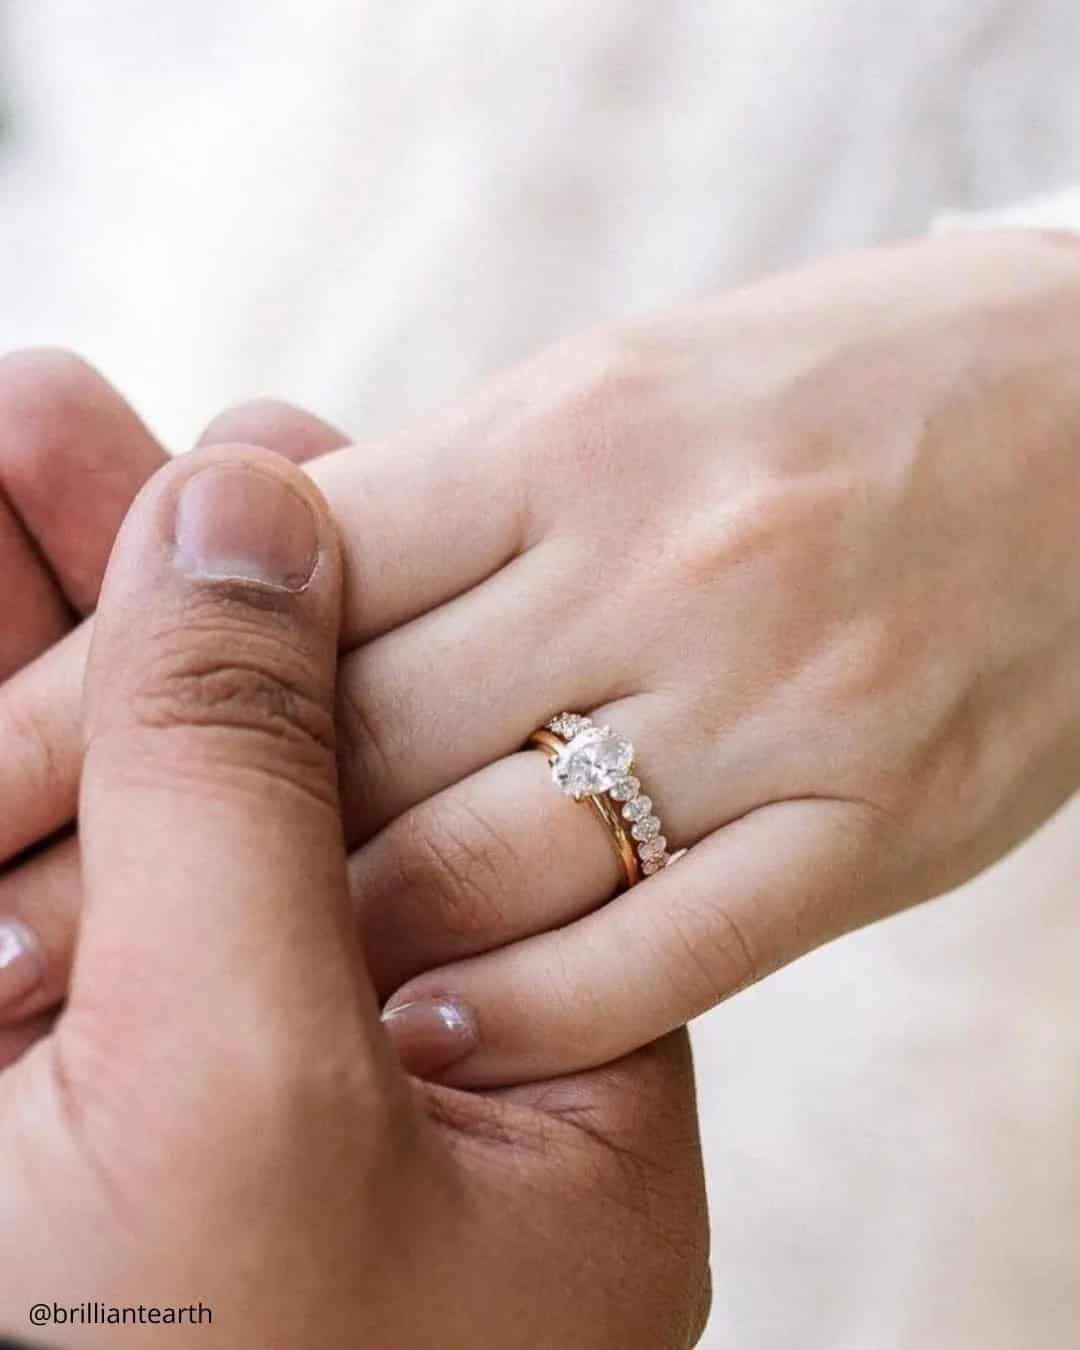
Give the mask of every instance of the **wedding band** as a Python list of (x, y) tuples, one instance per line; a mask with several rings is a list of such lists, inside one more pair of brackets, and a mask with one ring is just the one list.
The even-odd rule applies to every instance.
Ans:
[(603, 823), (623, 871), (627, 888), (664, 869), (683, 855), (685, 849), (671, 855), (651, 798), (641, 792), (641, 783), (633, 773), (634, 750), (631, 742), (606, 726), (597, 726), (588, 716), (563, 711), (531, 735), (527, 744), (547, 754), (555, 787), (578, 802), (587, 801)]

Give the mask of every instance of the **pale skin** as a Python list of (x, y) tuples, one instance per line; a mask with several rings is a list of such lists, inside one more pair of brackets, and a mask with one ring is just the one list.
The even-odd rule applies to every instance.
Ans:
[[(680, 1025), (740, 988), (838, 934), (945, 891), (992, 863), (1054, 811), (1080, 781), (1080, 466), (1075, 449), (1080, 431), (1080, 253), (1063, 237), (1018, 234), (920, 244), (832, 262), (676, 313), (561, 345), (434, 422), (389, 443), (330, 452), (307, 465), (341, 525), (348, 573), (369, 578), (364, 591), (346, 591), (338, 720), (350, 873), (377, 993), (392, 1013), (387, 1025), (410, 1069), (464, 1087), (520, 1083), (606, 1062)], [(80, 760), (69, 689), (77, 687), (88, 636), (81, 632), (0, 690), (7, 756), (0, 768), (0, 854), (10, 857), (71, 819)], [(563, 708), (591, 713), (635, 742), (639, 776), (684, 860), (610, 903), (619, 868), (594, 815), (553, 789), (542, 755), (520, 749), (535, 726)], [(40, 936), (46, 981), (8, 1016), (15, 1023), (52, 1006), (65, 990), (77, 904), (77, 849), (71, 842), (44, 852), (0, 883), (0, 907)]]
[(685, 1348), (697, 1341), (708, 1307), (707, 1232), (686, 1035), (675, 1035), (600, 1072), (483, 1095), (407, 1079), (382, 1033), (351, 900), (334, 745), (342, 566), (333, 520), (310, 478), (267, 450), (216, 448), (185, 457), (156, 475), (126, 518), (107, 573), (86, 674), (80, 824), (84, 916), (69, 998), (57, 1024), (0, 1077), (0, 1231), (13, 1236), (0, 1263), (0, 1329), (22, 1333), (32, 1303), (210, 1307), (212, 1324), (56, 1327), (64, 1346), (307, 1346), (461, 1350), (484, 1345)]

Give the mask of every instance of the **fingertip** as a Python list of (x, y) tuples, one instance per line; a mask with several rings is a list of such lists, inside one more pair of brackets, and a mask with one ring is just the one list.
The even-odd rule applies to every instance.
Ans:
[(201, 433), (196, 445), (202, 447), (232, 443), (244, 443), (272, 450), (299, 464), (349, 444), (349, 438), (336, 427), (321, 418), (286, 401), (259, 397), (234, 406), (217, 415)]
[(397, 1003), (384, 1009), (382, 1024), (405, 1071), (417, 1077), (433, 1079), (462, 1064), (479, 1046), (478, 1028), (473, 1010), (460, 1000), (447, 997), (431, 997)]
[(9, 1023), (17, 1018), (22, 1010), (27, 1008), (34, 996), (44, 985), (45, 963), (41, 945), (34, 933), (21, 921), (10, 916), (0, 918), (0, 1023)]
[(341, 559), (337, 534), (327, 503), (315, 483), (287, 458), (265, 447), (237, 443), (208, 446), (182, 455), (159, 472), (139, 496), (118, 539), (109, 575), (131, 554), (145, 565), (142, 549), (172, 565), (169, 575), (185, 580), (252, 582), (289, 590), (303, 590), (318, 570), (323, 581), (336, 581)]

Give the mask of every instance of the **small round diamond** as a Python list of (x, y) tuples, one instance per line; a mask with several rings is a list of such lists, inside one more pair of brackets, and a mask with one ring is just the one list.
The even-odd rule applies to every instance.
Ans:
[(659, 834), (661, 828), (659, 818), (649, 815), (634, 824), (631, 831), (633, 838), (639, 841), (647, 841), (654, 840)]
[(667, 839), (662, 835), (658, 835), (642, 843), (639, 849), (639, 856), (643, 862), (659, 858), (664, 855), (667, 845)]
[(652, 801), (648, 796), (642, 794), (627, 802), (622, 810), (622, 814), (625, 819), (632, 821), (640, 821), (651, 813)]
[(615, 801), (627, 802), (633, 799), (639, 791), (640, 783), (636, 777), (629, 776), (617, 780), (610, 790), (610, 795)]
[(654, 858), (650, 857), (642, 860), (642, 871), (645, 876), (651, 876), (664, 869), (667, 864), (668, 860), (664, 854)]
[(589, 718), (578, 714), (568, 713), (562, 713), (547, 723), (548, 728), (566, 740), (571, 740), (579, 733), (589, 728), (592, 724)]

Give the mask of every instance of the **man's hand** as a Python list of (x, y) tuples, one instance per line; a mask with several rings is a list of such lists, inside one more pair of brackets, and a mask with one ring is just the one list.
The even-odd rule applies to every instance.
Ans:
[[(85, 693), (85, 758), (80, 807), (85, 920), (68, 1005), (53, 1031), (0, 1078), (0, 1231), (17, 1236), (0, 1264), (0, 1323), (18, 1333), (33, 1302), (171, 1306), (200, 1302), (213, 1310), (213, 1325), (169, 1330), (176, 1346), (405, 1348), (686, 1347), (698, 1336), (708, 1299), (702, 1182), (685, 1039), (673, 1038), (603, 1072), (486, 1097), (409, 1084), (384, 1037), (356, 933), (337, 792), (334, 701), (342, 572), (334, 525), (312, 482), (279, 458), (248, 448), (185, 456), (152, 479), (128, 516), (113, 555), (96, 622)], [(113, 1328), (66, 1327), (66, 1345), (114, 1348)], [(123, 1328), (131, 1347), (163, 1344), (160, 1328)]]
[[(0, 572), (6, 583), (0, 602), (0, 680), (6, 680), (67, 636), (94, 607), (116, 533), (139, 488), (168, 460), (165, 449), (121, 396), (87, 363), (64, 351), (38, 350), (13, 354), (0, 361)], [(0, 882), (0, 1062), (7, 1064), (49, 1027), (48, 1011), (65, 992), (80, 900), (77, 847), (69, 837)], [(0, 714), (0, 743), (12, 754), (20, 744), (38, 764), (34, 746), (46, 761), (35, 778), (44, 794), (58, 804), (72, 802), (76, 784), (63, 770), (71, 758), (60, 745), (62, 727), (75, 757), (79, 746), (77, 719), (79, 683), (74, 665), (66, 678), (55, 664), (68, 649), (63, 647), (52, 660), (26, 676), (26, 682), (58, 716), (38, 718), (33, 708), (11, 708), (7, 722)], [(238, 441), (271, 449), (299, 463), (344, 445), (348, 439), (316, 416), (276, 400), (259, 400), (240, 405), (213, 419), (199, 442)], [(31, 840), (21, 813), (32, 794), (19, 791), (2, 804), (5, 826)], [(75, 650), (83, 652), (86, 635), (74, 636)]]

